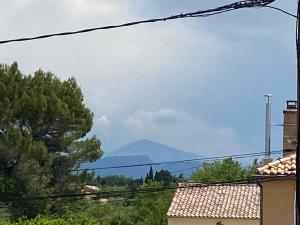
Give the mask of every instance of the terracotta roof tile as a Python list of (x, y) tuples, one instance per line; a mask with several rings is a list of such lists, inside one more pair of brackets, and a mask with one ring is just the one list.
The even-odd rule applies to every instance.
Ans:
[(214, 218), (238, 218), (259, 219), (260, 213), (260, 190), (258, 186), (254, 184), (243, 184), (221, 185), (210, 185), (210, 186), (198, 184), (193, 184), (181, 184), (178, 188), (167, 214), (170, 217), (191, 217)]
[(256, 172), (260, 175), (295, 175), (296, 173), (296, 155), (294, 154), (283, 158), (281, 158), (279, 159), (269, 163), (262, 167), (258, 168)]

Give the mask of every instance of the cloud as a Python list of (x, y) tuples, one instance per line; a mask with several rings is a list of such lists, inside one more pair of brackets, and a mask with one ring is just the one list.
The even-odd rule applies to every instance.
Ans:
[(109, 126), (111, 122), (106, 115), (104, 115), (100, 116), (100, 117), (96, 119), (96, 123), (101, 127), (105, 127)]
[(186, 112), (173, 109), (163, 108), (157, 110), (149, 111), (143, 110), (139, 110), (129, 115), (128, 119), (124, 122), (127, 126), (127, 132), (129, 139), (133, 137), (137, 139), (146, 137), (168, 145), (175, 146), (184, 150), (195, 153), (204, 155), (231, 154), (245, 151), (233, 129), (229, 127), (217, 127), (207, 123), (200, 119), (199, 117), (191, 115)]
[(184, 118), (184, 114), (173, 109), (163, 108), (156, 111), (152, 111), (140, 110), (131, 114), (127, 120), (125, 122), (129, 127), (137, 129), (140, 129), (148, 127), (152, 127), (169, 126), (176, 124), (179, 120)]
[(112, 133), (111, 121), (106, 114), (101, 116), (94, 119), (94, 127), (96, 127), (98, 131), (98, 134), (96, 134), (102, 137), (109, 138), (110, 138)]
[[(207, 18), (192, 18), (105, 31), (66, 37), (60, 37), (37, 41), (2, 45), (0, 59), (1, 63), (18, 62), (21, 70), (26, 73), (32, 73), (39, 68), (50, 71), (64, 79), (72, 75), (76, 78), (85, 96), (84, 101), (96, 116), (93, 130), (102, 140), (107, 149), (112, 149), (141, 137), (153, 139), (189, 151), (215, 155), (232, 151), (261, 151), (263, 145), (264, 95), (266, 89), (272, 91), (278, 102), (283, 102), (287, 98), (294, 98), (295, 68), (294, 24), (291, 19), (267, 9), (251, 10), (249, 9)], [(17, 0), (3, 2), (0, 12), (1, 39), (80, 29), (162, 16), (214, 7), (216, 3), (210, 0), (196, 1), (184, 1), (176, 0), (156, 1), (70, 0), (61, 1), (57, 0)], [(297, 7), (295, 1), (283, 1), (276, 3), (282, 8), (293, 10)], [(283, 104), (274, 105), (274, 120), (281, 121), (281, 112)], [(229, 1), (222, 0), (217, 6)], [(277, 142), (277, 147), (282, 145)]]

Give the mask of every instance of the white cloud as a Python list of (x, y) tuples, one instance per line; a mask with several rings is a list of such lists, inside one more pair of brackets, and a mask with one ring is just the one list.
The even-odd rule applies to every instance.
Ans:
[(95, 127), (97, 128), (99, 133), (96, 135), (102, 136), (100, 137), (110, 138), (112, 133), (112, 129), (111, 125), (112, 125), (111, 121), (108, 117), (107, 115), (102, 115), (102, 116), (95, 118), (94, 128)]
[(129, 135), (137, 139), (145, 137), (173, 146), (175, 146), (184, 150), (204, 155), (212, 155), (222, 154), (226, 155), (230, 154), (243, 152), (244, 150), (233, 129), (229, 127), (216, 127), (203, 121), (198, 117), (190, 115), (185, 112), (173, 109), (162, 108), (162, 109), (150, 111), (143, 110), (139, 110), (131, 114), (125, 122), (128, 127)]
[(100, 116), (100, 117), (96, 119), (96, 123), (101, 127), (105, 127), (109, 126), (111, 122), (106, 115), (104, 115)]
[[(295, 74), (290, 68), (296, 68), (292, 62), (294, 48), (292, 30), (294, 25), (288, 17), (282, 17), (269, 10), (263, 13), (258, 10), (246, 11), (204, 19), (196, 18), (143, 25), (113, 30), (109, 30), (80, 35), (29, 42), (1, 45), (0, 63), (18, 62), (21, 70), (26, 73), (31, 73), (39, 68), (51, 71), (63, 78), (75, 76), (84, 93), (86, 103), (96, 115), (94, 129), (100, 137), (108, 137), (105, 143), (109, 148), (119, 146), (141, 137), (151, 138), (170, 145), (191, 151), (214, 155), (241, 149), (240, 138), (244, 138), (244, 143), (261, 133), (261, 127), (257, 125), (247, 129), (243, 128), (257, 123), (261, 103), (257, 99), (264, 91), (264, 86), (271, 85), (283, 96), (295, 96), (291, 87), (293, 81), (288, 80), (289, 75), (280, 80), (281, 74)], [(1, 39), (4, 39), (92, 27), (167, 15), (186, 9), (204, 8), (216, 5), (209, 0), (180, 2), (182, 1), (143, 1), (139, 2), (128, 0), (117, 1), (113, 0), (62, 0), (17, 0), (15, 1), (4, 1), (0, 10), (0, 19)], [(278, 44), (277, 39), (282, 40), (289, 48), (285, 53)], [(245, 107), (249, 107), (247, 120), (238, 120), (244, 112)], [(282, 2), (282, 6), (289, 4), (291, 9), (295, 8), (292, 3)], [(239, 97), (242, 90), (248, 97)], [(278, 97), (278, 101), (284, 101), (283, 97)], [(254, 144), (247, 142), (248, 147)]]
[(139, 110), (131, 115), (129, 117), (125, 122), (128, 126), (133, 128), (138, 129), (153, 127), (153, 128), (163, 126), (171, 126), (175, 124), (185, 117), (186, 116), (182, 113), (173, 109), (163, 108), (156, 111), (153, 111)]

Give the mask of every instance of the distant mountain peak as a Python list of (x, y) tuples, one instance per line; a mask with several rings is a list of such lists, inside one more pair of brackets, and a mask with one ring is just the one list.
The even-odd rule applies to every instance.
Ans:
[(147, 156), (155, 162), (169, 161), (180, 160), (197, 158), (202, 157), (196, 154), (186, 152), (167, 145), (163, 144), (147, 139), (142, 139), (128, 144), (110, 153), (111, 156), (124, 156), (141, 155), (145, 155)]
[(134, 142), (129, 143), (128, 145), (137, 144), (147, 144), (154, 145), (158, 145), (170, 147), (172, 146), (168, 146), (164, 144), (160, 143), (157, 142), (152, 140), (146, 139), (142, 139), (138, 140)]
[[(93, 163), (88, 163), (82, 166), (82, 168), (112, 167), (116, 166), (125, 165), (147, 164), (146, 166), (136, 167), (120, 168), (101, 170), (97, 171), (98, 175), (102, 176), (113, 175), (124, 175), (130, 177), (140, 178), (141, 176), (145, 177), (150, 168), (149, 164), (157, 162), (175, 161), (180, 160), (188, 159), (201, 158), (202, 156), (186, 152), (180, 150), (151, 140), (146, 139), (142, 139), (128, 144), (112, 152), (108, 155), (100, 159)], [(199, 162), (186, 162), (188, 163), (171, 164), (153, 165), (153, 169), (156, 170), (166, 169), (170, 171), (176, 171), (188, 168), (192, 166), (196, 168), (199, 164)], [(186, 176), (192, 173), (192, 170), (188, 170), (184, 172)]]
[(131, 145), (148, 145), (159, 146), (169, 148), (176, 150), (183, 151), (176, 148), (165, 144), (159, 143), (159, 142), (148, 139), (141, 139), (139, 140), (138, 140), (134, 142), (132, 142), (126, 145), (126, 146)]

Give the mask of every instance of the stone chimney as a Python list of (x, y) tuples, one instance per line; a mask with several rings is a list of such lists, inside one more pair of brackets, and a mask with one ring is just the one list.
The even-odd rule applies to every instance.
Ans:
[(297, 101), (287, 101), (287, 107), (283, 112), (284, 116), (283, 131), (283, 157), (287, 156), (296, 152), (297, 142)]

